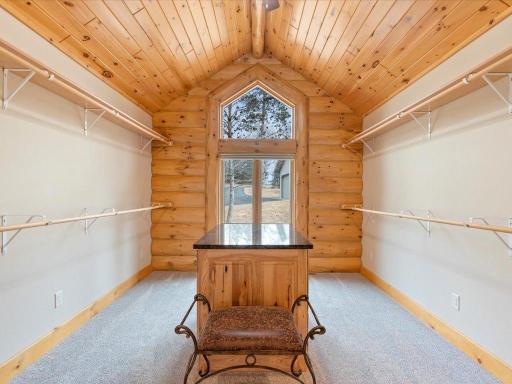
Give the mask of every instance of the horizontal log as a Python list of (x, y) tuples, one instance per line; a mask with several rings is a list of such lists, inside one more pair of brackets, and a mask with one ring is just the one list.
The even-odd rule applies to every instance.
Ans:
[(219, 153), (226, 154), (295, 154), (297, 150), (297, 140), (219, 140), (218, 149), (219, 147)]
[(304, 76), (299, 73), (288, 66), (283, 64), (269, 64), (264, 66), (281, 78), (288, 81), (307, 81)]
[(225, 83), (225, 81), (223, 80), (209, 79), (202, 82), (197, 86), (193, 88), (188, 91), (188, 95), (193, 96), (207, 96), (214, 90)]
[(319, 273), (342, 272), (359, 272), (361, 265), (361, 258), (315, 258), (309, 260), (309, 269), (310, 273)]
[(360, 161), (361, 157), (357, 154), (347, 149), (344, 149), (340, 146), (334, 145), (309, 145), (310, 157), (310, 161), (321, 160), (344, 161)]
[(198, 224), (153, 224), (151, 230), (151, 234), (152, 238), (157, 239), (187, 239), (198, 240), (204, 235), (205, 231), (205, 226)]
[(184, 97), (179, 97), (170, 102), (163, 110), (164, 111), (194, 112), (204, 112), (206, 108), (207, 97), (186, 96), (182, 96)]
[(248, 69), (253, 66), (250, 64), (240, 63), (238, 64), (232, 64), (225, 67), (220, 70), (211, 76), (210, 78), (214, 80), (221, 80), (225, 81), (230, 80), (234, 78), (244, 71)]
[[(362, 215), (360, 212), (350, 211), (339, 209), (317, 209), (309, 209), (309, 222), (313, 224), (349, 224), (361, 226), (362, 222)], [(154, 211), (154, 215), (159, 211), (164, 211), (163, 208), (162, 210)]]
[(167, 127), (186, 127), (195, 128), (206, 127), (206, 113), (202, 112), (191, 112), (183, 111), (177, 112), (161, 111), (163, 112), (158, 112), (153, 116), (154, 126), (166, 128)]
[(342, 209), (343, 205), (354, 204), (362, 204), (362, 193), (346, 193), (324, 192), (309, 192), (309, 208), (312, 209), (319, 208), (338, 209)]
[(235, 61), (235, 63), (239, 64), (239, 63), (255, 65), (256, 64), (260, 64), (264, 66), (275, 64), (280, 64), (281, 62), (277, 59), (269, 55), (265, 55), (261, 58), (256, 58), (250, 54), (246, 54)]
[(176, 175), (191, 176), (205, 176), (205, 161), (201, 160), (157, 160), (152, 162), (152, 175), (167, 175), (172, 176)]
[(357, 193), (362, 191), (362, 178), (358, 177), (351, 178), (345, 177), (341, 178), (329, 177), (320, 177), (315, 175), (311, 175), (309, 183), (309, 192), (336, 192), (353, 193)]
[(317, 177), (362, 177), (362, 162), (358, 161), (314, 161), (310, 163), (310, 177), (316, 176)]
[[(315, 258), (309, 260), (309, 273), (346, 272), (358, 272), (361, 265), (361, 258)], [(153, 269), (158, 270), (188, 271), (195, 272), (197, 268), (196, 256), (168, 255), (170, 256), (153, 256), (152, 261), (152, 265)]]
[[(206, 129), (202, 128), (181, 128), (173, 127), (171, 128), (158, 128), (158, 132), (169, 138), (174, 144), (189, 144), (206, 146)], [(166, 146), (165, 143), (158, 142), (154, 142), (153, 147)]]
[(152, 266), (154, 270), (165, 270), (180, 271), (184, 272), (186, 271), (191, 272), (195, 272), (197, 269), (196, 256), (181, 256), (154, 256), (152, 259)]
[(196, 240), (188, 239), (179, 240), (157, 239), (153, 239), (151, 247), (153, 256), (164, 256), (168, 255), (185, 256), (195, 256), (197, 252), (193, 249), (193, 245)]
[(315, 113), (352, 113), (351, 108), (341, 101), (333, 97), (323, 96), (315, 96), (309, 98), (309, 108), (310, 112)]
[(357, 241), (361, 239), (362, 235), (362, 231), (360, 226), (347, 224), (348, 225), (321, 225), (309, 224), (308, 236), (313, 241), (317, 240), (324, 241), (343, 241), (341, 240)]
[[(152, 201), (155, 202), (169, 203), (174, 207), (205, 207), (205, 194), (198, 192), (170, 192), (152, 191)], [(353, 204), (351, 203), (345, 203), (348, 204)]]
[(194, 224), (205, 224), (205, 211), (203, 207), (197, 208), (178, 208), (172, 207), (152, 211), (152, 223), (159, 224), (164, 223), (183, 224), (181, 223)]
[[(311, 128), (309, 131), (309, 144), (339, 145), (340, 146), (346, 142), (350, 139), (355, 135), (355, 131), (346, 130), (338, 129), (315, 129)], [(170, 133), (160, 130), (161, 133), (167, 135), (165, 136), (170, 136)], [(353, 149), (357, 148), (357, 145), (352, 146)]]
[(347, 205), (362, 204), (362, 193), (345, 193), (323, 192), (310, 192), (309, 197), (309, 208), (314, 208), (342, 209), (343, 205)]
[(360, 131), (362, 126), (362, 122), (360, 117), (356, 115), (352, 114), (336, 113), (309, 113), (309, 126), (314, 129), (343, 129), (352, 130), (356, 132)]
[(361, 257), (362, 251), (362, 246), (361, 241), (313, 241), (313, 249), (309, 251), (309, 258), (324, 257), (338, 257), (342, 258), (351, 257)]
[(168, 176), (154, 175), (152, 178), (152, 191), (179, 191), (202, 192), (205, 190), (205, 178), (202, 176)]
[(154, 147), (152, 151), (153, 160), (157, 160), (161, 159), (168, 160), (176, 159), (187, 160), (206, 160), (206, 147), (198, 145), (187, 145), (179, 144), (171, 146), (163, 147)]

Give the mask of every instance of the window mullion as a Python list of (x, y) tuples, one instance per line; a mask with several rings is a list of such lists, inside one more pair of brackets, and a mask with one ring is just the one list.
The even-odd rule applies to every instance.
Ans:
[(253, 221), (258, 224), (261, 223), (262, 216), (261, 205), (261, 160), (255, 159), (253, 162), (253, 186), (252, 190), (253, 200)]

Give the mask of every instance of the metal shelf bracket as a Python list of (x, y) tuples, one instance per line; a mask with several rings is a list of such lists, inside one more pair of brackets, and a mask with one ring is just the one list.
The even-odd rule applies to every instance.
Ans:
[[(6, 111), (9, 103), (13, 98), (32, 78), (35, 74), (34, 70), (23, 68), (3, 68), (3, 82), (2, 105), (2, 110)], [(14, 90), (9, 94), (8, 86), (9, 74), (10, 72), (17, 73), (29, 73)]]
[(151, 144), (154, 139), (155, 138), (150, 138), (145, 142), (144, 143), (144, 139), (141, 135), (140, 137), (141, 143), (141, 152), (145, 152), (143, 151)]
[[(432, 130), (431, 111), (413, 111), (415, 112), (411, 112), (411, 117), (415, 120), (417, 124), (427, 132), (428, 137), (429, 141), (431, 138)], [(422, 116), (427, 116), (427, 120), (426, 124), (420, 120), (421, 115)]]
[[(361, 141), (366, 148), (373, 154), (375, 153), (374, 149), (372, 147), (365, 139), (361, 139)], [(374, 138), (372, 138), (372, 142), (374, 145)]]
[[(89, 230), (92, 225), (99, 219), (97, 218), (93, 218), (95, 219), (88, 219), (84, 220), (84, 231), (86, 235), (89, 233)], [(102, 214), (106, 213), (110, 211), (113, 213), (115, 213), (116, 212), (114, 208), (105, 208), (99, 213)], [(83, 213), (84, 217), (88, 215), (88, 209), (86, 208), (84, 208)]]
[[(512, 245), (509, 244), (504, 236), (499, 233), (495, 231), (492, 231), (501, 243), (503, 243), (506, 248), (510, 251), (512, 251)], [(470, 219), (470, 223), (474, 223), (476, 221), (480, 221), (487, 225), (490, 225), (487, 219), (480, 217), (471, 217)], [(512, 229), (512, 218), (508, 218), (508, 227)]]
[[(418, 219), (419, 220), (416, 220), (421, 227), (427, 232), (428, 236), (432, 235), (431, 234), (431, 222), (424, 223), (422, 220)], [(416, 216), (413, 211), (409, 210), (403, 210), (402, 213), (403, 214), (407, 213), (412, 216)], [(431, 211), (429, 210), (426, 211), (427, 215), (428, 220), (429, 219), (433, 216)]]
[[(84, 135), (87, 136), (88, 134), (88, 130), (93, 128), (94, 126), (101, 118), (106, 112), (104, 109), (98, 108), (84, 108)], [(100, 112), (96, 114), (94, 114), (95, 118), (93, 120), (89, 122), (88, 118), (88, 114), (91, 112)]]
[[(512, 114), (512, 72), (490, 72), (482, 76), (483, 78), (488, 85), (496, 94), (507, 106), (509, 114)], [(508, 88), (508, 95), (504, 95), (495, 85), (491, 80), (490, 77), (499, 77), (502, 76), (506, 76), (508, 80), (507, 84)]]
[[(0, 232), (0, 253), (3, 257), (7, 254), (7, 250), (8, 246), (21, 231), (21, 229), (17, 229), (13, 234), (9, 234), (6, 232)], [(7, 226), (7, 217), (28, 217), (24, 223), (30, 223), (35, 218), (41, 218), (41, 222), (46, 220), (46, 216), (42, 215), (0, 215), (0, 226)]]

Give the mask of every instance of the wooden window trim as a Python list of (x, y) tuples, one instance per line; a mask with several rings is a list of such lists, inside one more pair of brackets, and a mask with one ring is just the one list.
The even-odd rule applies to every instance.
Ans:
[[(252, 183), (252, 215), (253, 223), (262, 223), (262, 218), (263, 201), (262, 198), (262, 162), (266, 160), (276, 160), (280, 159), (290, 161), (290, 178), (293, 182), (295, 179), (295, 160), (293, 156), (287, 155), (289, 156), (266, 156), (254, 157), (222, 156), (220, 160), (227, 160), (231, 159), (236, 160), (249, 160), (253, 161)], [(219, 163), (220, 171), (220, 179), (223, 182), (219, 184), (219, 190), (220, 192), (218, 201), (219, 217), (219, 222), (225, 222), (225, 211), (224, 202), (225, 196), (223, 191), (225, 171), (224, 162)], [(290, 223), (294, 225), (295, 218), (293, 214), (294, 201), (295, 197), (294, 193), (295, 183), (291, 183), (290, 186)]]
[[(298, 231), (307, 237), (308, 221), (308, 147), (307, 143), (308, 131), (307, 123), (308, 117), (307, 99), (304, 94), (259, 64), (258, 63), (216, 89), (210, 94), (208, 102), (206, 181), (206, 222), (208, 231), (220, 223), (221, 217), (219, 199), (221, 175), (221, 169), (219, 162), (222, 154), (243, 154), (248, 156), (252, 154), (272, 156), (278, 154), (293, 155), (295, 175), (293, 189), (292, 221)], [(294, 108), (294, 140), (236, 140), (238, 145), (234, 147), (233, 140), (222, 139), (220, 125), (222, 121), (221, 108), (224, 104), (251, 87), (258, 83), (267, 90), (292, 104)]]

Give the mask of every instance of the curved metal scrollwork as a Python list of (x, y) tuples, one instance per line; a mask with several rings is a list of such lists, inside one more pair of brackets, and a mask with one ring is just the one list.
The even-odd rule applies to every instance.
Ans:
[(303, 356), (306, 365), (310, 373), (312, 379), (312, 383), (316, 384), (316, 379), (311, 360), (307, 352), (309, 341), (314, 339), (315, 336), (327, 333), (325, 327), (321, 325), (316, 313), (309, 302), (309, 297), (306, 295), (299, 296), (294, 302), (292, 306), (291, 312), (294, 313), (296, 307), (300, 306), (302, 302), (305, 302), (315, 318), (317, 325), (309, 330), (303, 341), (302, 351), (294, 354), (291, 363), (289, 372), (273, 367), (257, 364), (257, 355), (265, 355), (266, 351), (255, 351), (246, 355), (245, 360), (245, 364), (232, 366), (210, 372), (210, 363), (208, 358), (208, 354), (214, 354), (210, 351), (200, 351), (196, 337), (191, 329), (184, 324), (195, 304), (199, 302), (207, 306), (209, 312), (212, 310), (209, 302), (205, 296), (201, 294), (196, 294), (192, 303), (186, 313), (181, 323), (175, 327), (176, 334), (183, 334), (188, 338), (192, 339), (194, 346), (194, 350), (188, 361), (184, 378), (183, 383), (187, 384), (188, 379), (199, 354), (204, 358), (206, 365), (206, 370), (198, 372), (200, 377), (194, 384), (198, 384), (209, 378), (228, 371), (251, 368), (266, 370), (276, 372), (284, 375), (302, 384), (305, 382), (299, 378), (304, 373), (300, 370), (295, 370), (295, 365), (299, 357)]

